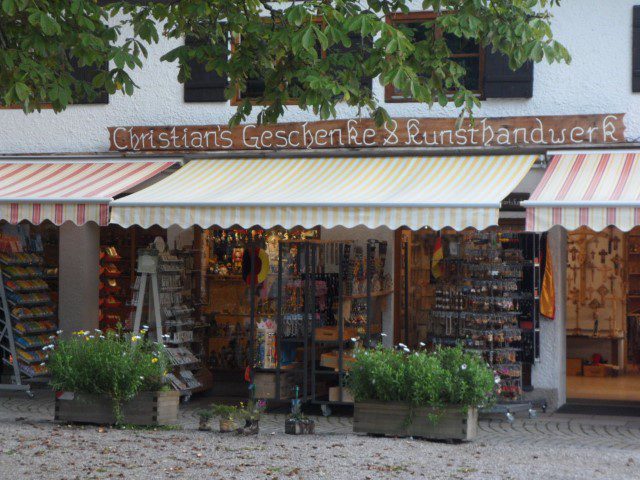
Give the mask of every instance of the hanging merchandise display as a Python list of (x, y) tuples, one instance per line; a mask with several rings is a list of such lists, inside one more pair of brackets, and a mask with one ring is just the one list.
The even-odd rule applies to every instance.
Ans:
[(539, 327), (537, 318), (539, 271), (537, 249), (540, 242), (535, 235), (494, 229), (483, 232), (467, 231), (460, 233), (451, 231), (407, 233), (404, 245), (405, 262), (401, 267), (405, 272), (404, 294), (399, 300), (408, 344), (417, 347), (419, 343), (434, 345), (454, 345), (459, 343), (483, 356), (501, 379), (500, 397), (502, 401), (516, 401), (521, 397), (523, 389), (523, 364), (527, 366), (528, 372), (537, 355), (536, 349)]
[(56, 305), (47, 280), (57, 271), (56, 267), (48, 267), (45, 261), (43, 241), (40, 234), (31, 235), (27, 230), (18, 227), (19, 235), (0, 235), (0, 347), (2, 351), (2, 362), (12, 370), (13, 384), (20, 390), (26, 381), (44, 380), (49, 373), (46, 365), (47, 351), (43, 348), (55, 342), (58, 328)]

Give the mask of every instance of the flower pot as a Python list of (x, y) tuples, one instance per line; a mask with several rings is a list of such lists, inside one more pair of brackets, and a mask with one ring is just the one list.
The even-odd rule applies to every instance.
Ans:
[(230, 419), (226, 419), (220, 418), (219, 423), (219, 431), (222, 433), (227, 433), (232, 432), (237, 430), (237, 426), (234, 420)]
[(285, 422), (285, 433), (293, 435), (300, 435), (313, 434), (315, 431), (315, 421), (308, 419), (287, 419)]
[(405, 437), (409, 436), (437, 440), (449, 440), (468, 441), (472, 440), (477, 436), (478, 424), (478, 413), (477, 408), (468, 408), (465, 412), (460, 406), (448, 406), (438, 410), (428, 407), (424, 407), (411, 409), (410, 405), (404, 403), (390, 402), (368, 401), (364, 402), (355, 402), (353, 424), (354, 432), (399, 437)]
[(199, 420), (199, 428), (197, 428), (201, 431), (210, 431), (212, 430), (211, 426), (211, 422), (209, 418), (205, 418), (201, 417)]
[[(146, 426), (151, 425), (170, 425), (177, 424), (180, 393), (175, 391), (160, 391), (158, 392), (143, 392), (122, 405), (122, 422), (126, 424)], [(55, 403), (55, 420), (59, 422), (90, 423), (103, 425), (116, 423), (112, 399), (105, 395), (68, 392), (57, 392)]]
[(259, 433), (259, 420), (253, 419), (247, 419), (246, 418), (244, 427), (240, 429), (241, 433), (245, 435), (254, 435)]

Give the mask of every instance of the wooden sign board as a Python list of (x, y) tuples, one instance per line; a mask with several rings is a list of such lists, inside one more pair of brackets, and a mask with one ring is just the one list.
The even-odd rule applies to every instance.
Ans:
[(262, 125), (248, 124), (230, 128), (224, 125), (182, 126), (122, 126), (109, 128), (110, 151), (210, 151), (350, 148), (401, 147), (474, 147), (507, 146), (543, 146), (617, 143), (624, 142), (624, 114), (596, 114), (589, 115), (488, 118), (476, 118), (472, 121), (466, 120), (456, 129), (456, 118), (396, 118), (389, 124), (379, 127), (370, 119), (355, 119), (289, 123)]

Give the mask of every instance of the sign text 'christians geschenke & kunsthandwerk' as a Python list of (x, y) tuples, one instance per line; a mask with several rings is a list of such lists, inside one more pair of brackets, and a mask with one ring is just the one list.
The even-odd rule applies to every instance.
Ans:
[(466, 120), (458, 127), (454, 118), (398, 118), (382, 126), (378, 126), (370, 119), (355, 119), (261, 125), (251, 124), (241, 125), (231, 128), (225, 125), (181, 126), (122, 126), (109, 128), (111, 151), (205, 151), (291, 149), (356, 148), (393, 147), (473, 147), (618, 143), (624, 141), (624, 114), (596, 114), (590, 115), (525, 117), (481, 118)]

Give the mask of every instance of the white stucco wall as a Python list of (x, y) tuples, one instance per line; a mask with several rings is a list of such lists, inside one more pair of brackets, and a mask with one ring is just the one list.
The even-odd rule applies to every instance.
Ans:
[[(486, 100), (477, 116), (559, 115), (564, 114), (626, 113), (627, 140), (640, 139), (640, 94), (631, 93), (632, 6), (639, 2), (628, 0), (563, 0), (560, 8), (554, 8), (553, 25), (556, 37), (566, 45), (574, 58), (571, 66), (541, 63), (535, 66), (534, 98), (530, 99)], [(215, 103), (187, 104), (183, 102), (183, 86), (176, 80), (177, 70), (176, 65), (159, 62), (160, 55), (177, 44), (174, 40), (150, 48), (148, 60), (143, 70), (135, 74), (135, 80), (141, 88), (131, 98), (112, 94), (109, 105), (89, 106), (74, 106), (59, 115), (49, 111), (27, 115), (18, 110), (0, 110), (0, 153), (102, 152), (108, 149), (107, 127), (121, 125), (165, 125), (226, 123), (234, 109), (229, 104)], [(448, 108), (435, 107), (431, 112), (426, 106), (408, 103), (386, 105), (393, 116), (455, 116), (458, 112), (453, 106)], [(291, 107), (283, 121), (315, 120), (313, 114)], [(354, 112), (341, 107), (338, 114), (343, 118), (353, 117)], [(382, 98), (383, 88), (374, 82), (376, 93)]]

